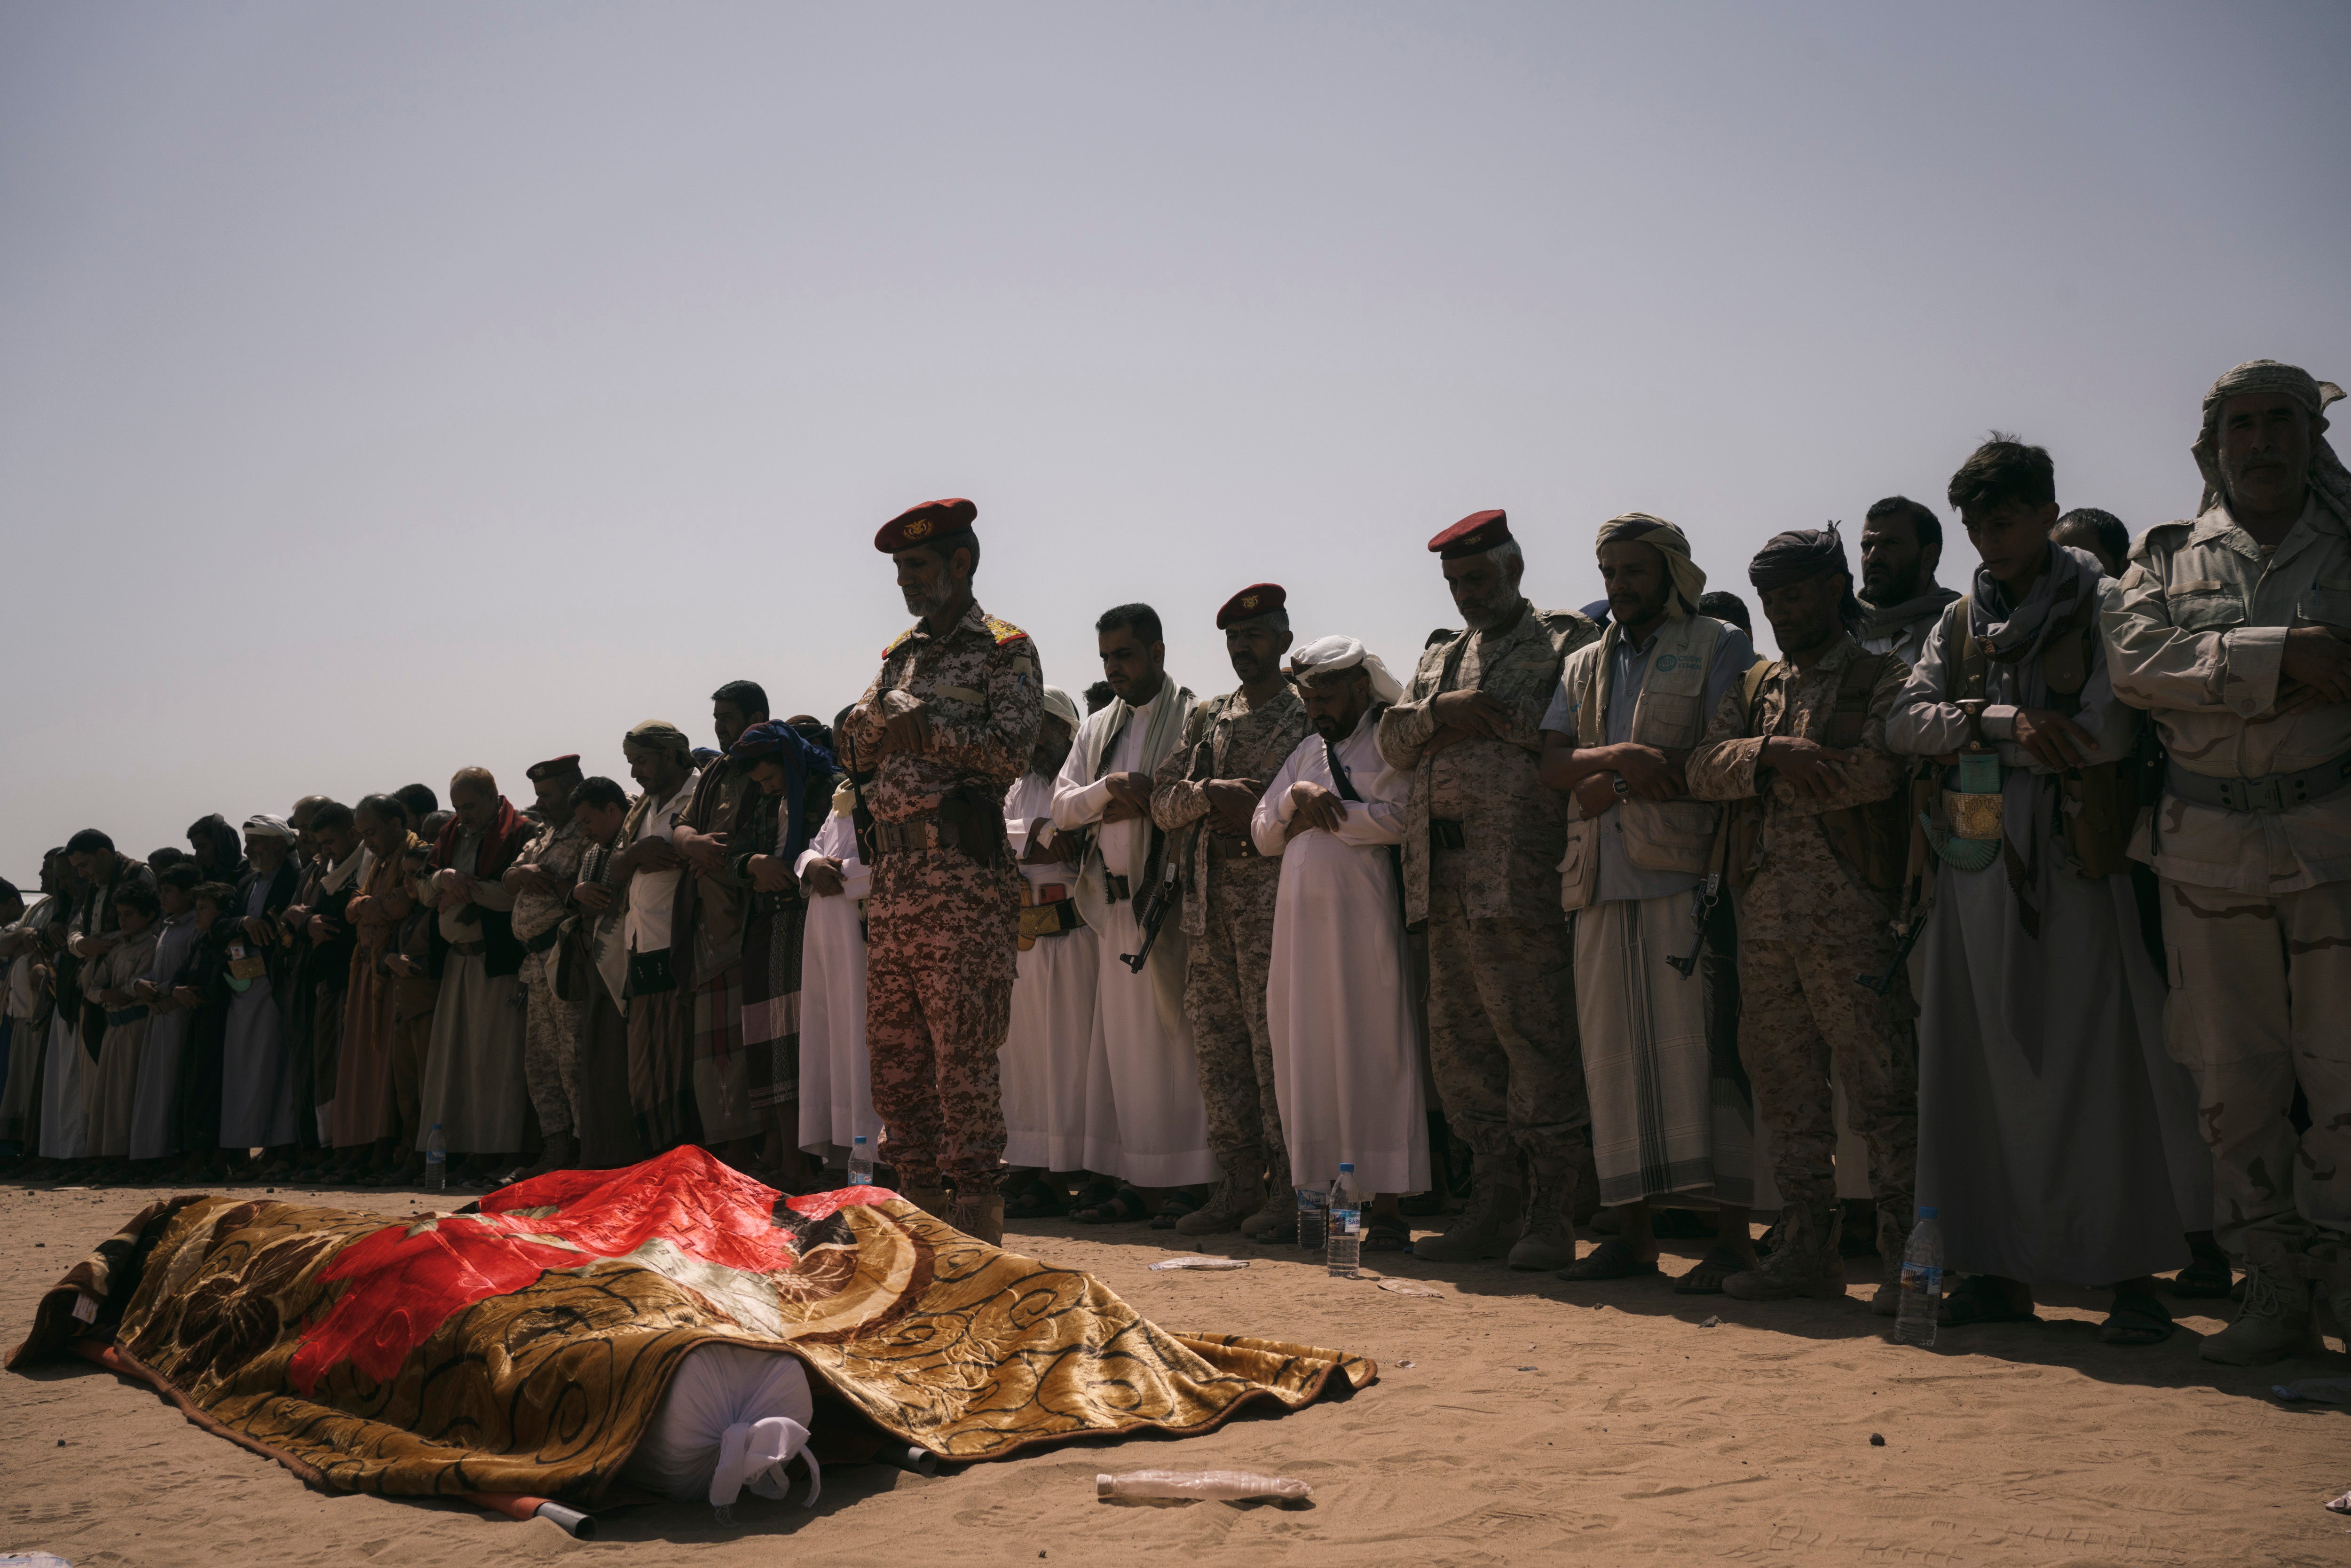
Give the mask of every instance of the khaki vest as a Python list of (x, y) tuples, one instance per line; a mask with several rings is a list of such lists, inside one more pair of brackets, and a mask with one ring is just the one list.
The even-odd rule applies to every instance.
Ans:
[[(1704, 710), (1704, 690), (1724, 623), (1710, 617), (1689, 615), (1667, 621), (1651, 644), (1631, 727), (1631, 740), (1668, 751), (1688, 751), (1701, 740), (1709, 716)], [(1657, 802), (1633, 796), (1614, 808), (1626, 855), (1635, 866), (1649, 870), (1704, 873), (1720, 812), (1716, 803), (1686, 799)], [(1612, 622), (1603, 637), (1569, 655), (1562, 682), (1576, 704), (1576, 745), (1584, 747), (1607, 744), (1606, 715), (1614, 653), (1622, 637), (1621, 626)], [(1561, 865), (1562, 906), (1571, 913), (1587, 906), (1595, 896), (1602, 821), (1584, 818), (1570, 796), (1566, 848)]]

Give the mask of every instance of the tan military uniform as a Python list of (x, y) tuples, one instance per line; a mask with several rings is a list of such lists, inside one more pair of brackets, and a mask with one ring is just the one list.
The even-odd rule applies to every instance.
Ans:
[[(1211, 1149), (1222, 1163), (1283, 1147), (1267, 1013), (1267, 991), (1280, 861), (1258, 855), (1247, 831), (1232, 834), (1203, 823), (1185, 870), (1184, 929), (1187, 936), (1184, 1004), (1194, 1035)], [(1209, 815), (1202, 779), (1245, 778), (1270, 781), (1308, 731), (1304, 705), (1287, 684), (1263, 703), (1252, 706), (1238, 691), (1197, 705), (1187, 720), (1183, 739), (1156, 769), (1152, 801), (1153, 819), (1170, 834)]]
[[(1578, 1158), (1589, 1121), (1579, 1056), (1570, 934), (1559, 904), (1559, 863), (1564, 835), (1562, 798), (1541, 783), (1541, 725), (1568, 653), (1600, 636), (1594, 622), (1573, 612), (1541, 612), (1529, 605), (1509, 628), (1492, 632), (1464, 632), (1426, 650), (1402, 699), (1382, 715), (1375, 733), (1388, 765), (1413, 775), (1403, 857), (1407, 928), (1426, 930), (1429, 956), (1429, 1034), (1435, 1084), (1450, 1126), (1484, 1162), (1528, 1155)], [(1510, 711), (1510, 728), (1501, 739), (1475, 737), (1431, 751), (1439, 726), (1429, 707), (1442, 692), (1479, 689)]]
[[(2221, 1244), (2261, 1261), (2302, 1249), (2315, 1231), (2351, 1232), (2351, 705), (2331, 704), (2278, 716), (2285, 631), (2301, 626), (2351, 628), (2351, 528), (2314, 492), (2303, 516), (2273, 552), (2265, 552), (2219, 502), (2196, 519), (2148, 529), (2103, 612), (2114, 687), (2123, 700), (2153, 714), (2169, 754), (2164, 799), (2143, 815), (2131, 852), (2162, 877), (2162, 915), (2170, 990), (2164, 1015), (2168, 1048), (2198, 1076), (2205, 1134), (2214, 1155)], [(2308, 1099), (2312, 1126), (2297, 1140), (2286, 1114), (2297, 1082)]]
[(575, 881), (586, 841), (584, 830), (575, 817), (559, 826), (542, 827), (519, 856), (566, 886), (562, 895), (523, 891), (515, 894), (511, 928), (526, 950), (520, 971), (526, 990), (524, 1067), (527, 1087), (543, 1134), (550, 1136), (572, 1131), (579, 1117), (579, 1003), (562, 998), (554, 983), (558, 929), (568, 913), (569, 885)]
[[(1026, 771), (1042, 712), (1041, 671), (1028, 633), (984, 614), (975, 603), (948, 632), (935, 636), (919, 623), (889, 646), (879, 675), (841, 727), (853, 772), (872, 774), (862, 793), (875, 823), (869, 929), (867, 1042), (873, 1075), (873, 1109), (890, 1132), (890, 1155), (903, 1186), (928, 1188), (951, 1181), (967, 1194), (992, 1193), (1005, 1142), (998, 1054), (1006, 1038), (1017, 959), (1020, 874), (1012, 862), (1000, 806), (1006, 789)], [(929, 746), (921, 753), (879, 750), (886, 719), (919, 705), (928, 716)]]
[[(1917, 1056), (1912, 998), (1902, 977), (1886, 997), (1856, 983), (1858, 974), (1884, 974), (1892, 963), (1894, 891), (1876, 886), (1832, 841), (1823, 817), (1902, 794), (1907, 768), (1886, 748), (1886, 724), (1910, 672), (1897, 656), (1877, 656), (1876, 675), (1864, 688), (1847, 674), (1869, 655), (1847, 635), (1807, 671), (1776, 662), (1762, 674), (1750, 708), (1745, 681), (1723, 697), (1685, 768), (1690, 792), (1700, 800), (1759, 800), (1751, 832), (1733, 832), (1729, 842), (1748, 845), (1742, 864), (1725, 867), (1739, 891), (1740, 1051), (1762, 1119), (1773, 1129), (1772, 1170), (1782, 1201), (1825, 1213), (1836, 1198), (1831, 1080), (1842, 1084), (1855, 1130), (1867, 1141), (1878, 1209), (1877, 1240), (1886, 1257), (1898, 1257), (1909, 1223), (1917, 1150)], [(1858, 753), (1842, 770), (1842, 787), (1827, 797), (1808, 797), (1757, 765), (1766, 737), (1799, 737)], [(1837, 723), (1840, 702), (1866, 707)]]

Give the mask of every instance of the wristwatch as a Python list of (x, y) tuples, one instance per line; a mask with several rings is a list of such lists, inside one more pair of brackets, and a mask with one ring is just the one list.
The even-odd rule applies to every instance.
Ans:
[(1615, 793), (1622, 800), (1629, 800), (1632, 792), (1627, 781), (1621, 774), (1614, 777), (1613, 786)]

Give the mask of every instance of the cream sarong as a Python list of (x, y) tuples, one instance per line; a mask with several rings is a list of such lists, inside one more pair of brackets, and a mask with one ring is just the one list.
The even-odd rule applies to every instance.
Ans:
[(1736, 1082), (1714, 1077), (1708, 1046), (1703, 982), (1695, 976), (1686, 978), (1667, 961), (1691, 943), (1690, 894), (1678, 893), (1648, 899), (1604, 901), (1578, 912), (1574, 918), (1575, 992), (1601, 1203), (1610, 1207), (1679, 1193), (1705, 1195), (1722, 1204), (1750, 1207), (1755, 1199), (1752, 1112)]

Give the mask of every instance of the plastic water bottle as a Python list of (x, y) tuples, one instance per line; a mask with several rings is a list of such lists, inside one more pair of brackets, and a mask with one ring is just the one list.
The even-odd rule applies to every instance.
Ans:
[(862, 1134), (853, 1135), (852, 1149), (847, 1160), (847, 1185), (853, 1186), (872, 1185), (874, 1171), (874, 1165), (868, 1138)]
[(1934, 1207), (1921, 1207), (1917, 1211), (1919, 1218), (1904, 1252), (1900, 1281), (1900, 1294), (1895, 1338), (1897, 1343), (1931, 1348), (1935, 1342), (1939, 1306), (1943, 1291), (1944, 1249)]
[(1362, 1233), (1361, 1194), (1357, 1191), (1353, 1163), (1342, 1163), (1339, 1176), (1332, 1182), (1328, 1201), (1326, 1264), (1330, 1276), (1353, 1279), (1358, 1276)]
[(433, 1124), (429, 1131), (425, 1147), (425, 1186), (431, 1189), (442, 1190), (447, 1187), (446, 1141), (441, 1124)]
[(1327, 1234), (1326, 1218), (1328, 1197), (1323, 1189), (1308, 1186), (1295, 1188), (1298, 1203), (1298, 1242), (1302, 1249), (1322, 1249), (1326, 1246)]

